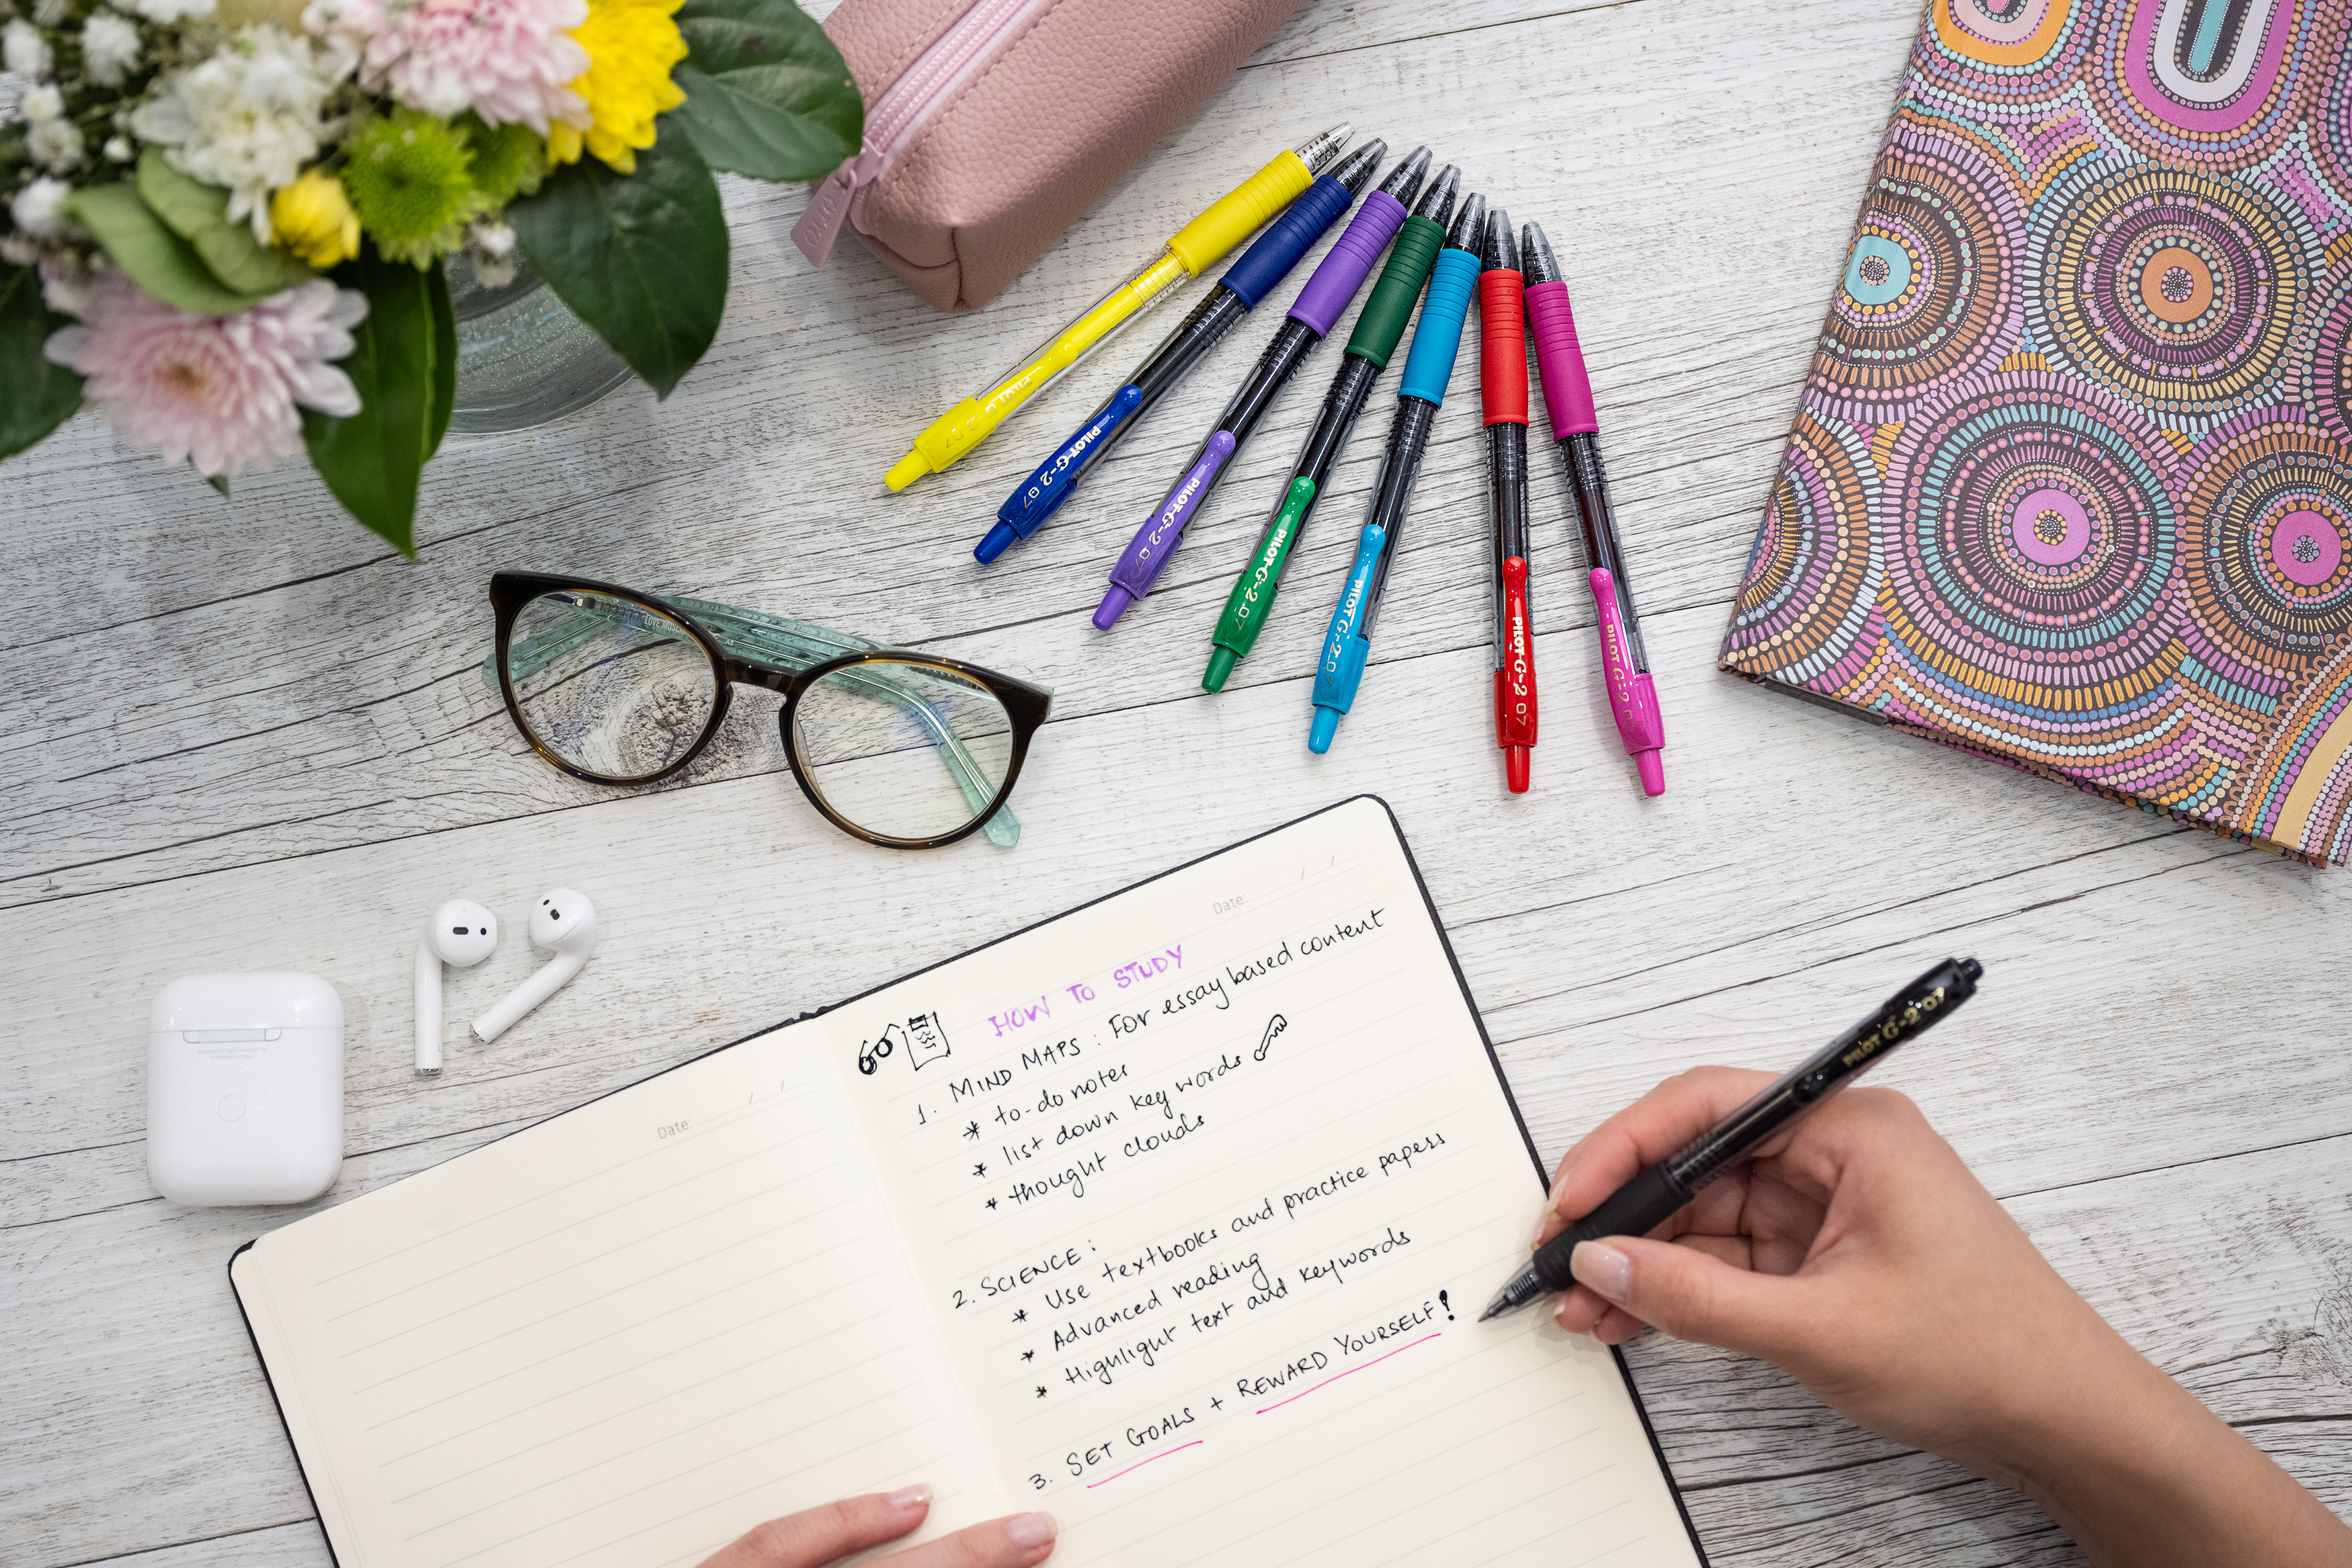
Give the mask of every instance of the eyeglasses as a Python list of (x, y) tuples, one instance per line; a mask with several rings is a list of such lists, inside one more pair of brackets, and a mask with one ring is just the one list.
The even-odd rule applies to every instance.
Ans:
[(680, 771), (707, 747), (728, 715), (733, 682), (782, 692), (780, 730), (790, 770), (814, 809), (845, 832), (879, 846), (916, 850), (950, 844), (977, 831), (1003, 848), (1016, 844), (1021, 826), (1006, 805), (1032, 737), (1048, 714), (1050, 690), (955, 660), (898, 650), (803, 622), (684, 597), (666, 599), (581, 578), (502, 571), (490, 580), (497, 641), (481, 671), (531, 747), (562, 772), (591, 782), (623, 786), (653, 783)]

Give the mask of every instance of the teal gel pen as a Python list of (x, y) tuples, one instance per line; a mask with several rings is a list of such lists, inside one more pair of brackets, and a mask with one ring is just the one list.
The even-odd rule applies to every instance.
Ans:
[(1349, 711), (1368, 662), (1372, 628), (1430, 434), (1454, 370), (1468, 310), (1483, 265), (1477, 252), (1486, 229), (1486, 204), (1482, 195), (1465, 197), (1435, 261), (1400, 387), (1397, 409), (1358, 554), (1329, 627), (1312, 694), (1314, 711), (1308, 744), (1311, 752), (1327, 753), (1342, 716)]
[(1383, 558), (1387, 533), (1377, 522), (1361, 529), (1358, 549), (1326, 639), (1312, 691), (1315, 716), (1309, 737), (1310, 752), (1327, 753), (1339, 717), (1349, 709), (1370, 653), (1369, 641), (1357, 634), (1362, 619), (1370, 607), (1374, 574)]

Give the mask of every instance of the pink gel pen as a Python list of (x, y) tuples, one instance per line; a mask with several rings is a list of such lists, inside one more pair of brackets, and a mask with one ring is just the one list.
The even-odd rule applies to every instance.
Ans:
[(1538, 225), (1528, 224), (1521, 235), (1526, 305), (1556, 447), (1579, 507), (1609, 703), (1625, 749), (1635, 759), (1644, 794), (1654, 797), (1664, 792), (1663, 723), (1617, 538), (1597, 442), (1597, 420), (1566, 287), (1554, 254)]

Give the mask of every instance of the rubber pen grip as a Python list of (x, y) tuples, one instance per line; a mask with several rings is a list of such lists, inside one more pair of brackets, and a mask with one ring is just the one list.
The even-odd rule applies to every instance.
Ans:
[(1193, 277), (1211, 267), (1306, 190), (1316, 176), (1296, 152), (1286, 149), (1251, 177), (1184, 225), (1167, 244), (1167, 247)]
[(1528, 423), (1529, 408), (1524, 319), (1524, 280), (1520, 272), (1498, 268), (1482, 272), (1478, 280), (1481, 334), (1481, 379), (1484, 423)]
[(1312, 329), (1318, 339), (1325, 338), (1354, 296), (1408, 214), (1407, 209), (1390, 193), (1376, 190), (1367, 195), (1362, 207), (1328, 250), (1286, 314)]
[(1479, 258), (1465, 251), (1448, 247), (1438, 256), (1400, 386), (1400, 396), (1413, 397), (1440, 407), (1455, 363), (1467, 311), (1480, 269)]
[(1578, 1243), (1616, 1236), (1644, 1237), (1691, 1200), (1693, 1194), (1675, 1182), (1664, 1163), (1645, 1168), (1589, 1214), (1536, 1250), (1531, 1262), (1538, 1276), (1549, 1291), (1565, 1291), (1574, 1283), (1569, 1261)]
[(1531, 322), (1545, 399), (1555, 441), (1570, 434), (1597, 433), (1594, 404), (1565, 282), (1551, 281), (1525, 289), (1526, 308)]
[(1406, 218), (1389, 259), (1367, 300), (1345, 351), (1384, 369), (1410, 321), (1423, 287), (1445, 238), (1444, 226), (1427, 217), (1416, 215)]
[(1339, 181), (1328, 175), (1318, 178), (1218, 279), (1251, 309), (1280, 282), (1353, 201), (1353, 193)]

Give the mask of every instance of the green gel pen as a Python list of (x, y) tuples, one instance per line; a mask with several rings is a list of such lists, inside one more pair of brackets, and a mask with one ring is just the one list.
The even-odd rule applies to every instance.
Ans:
[(1271, 611), (1283, 572), (1311, 511), (1377, 380), (1401, 339), (1446, 235), (1459, 185), (1459, 169), (1448, 164), (1428, 186), (1397, 235), (1392, 251), (1360, 313), (1333, 382), (1276, 511), (1229, 595), (1212, 636), (1213, 647), (1201, 685), (1211, 693), (1221, 691), (1237, 661), (1248, 655)]

